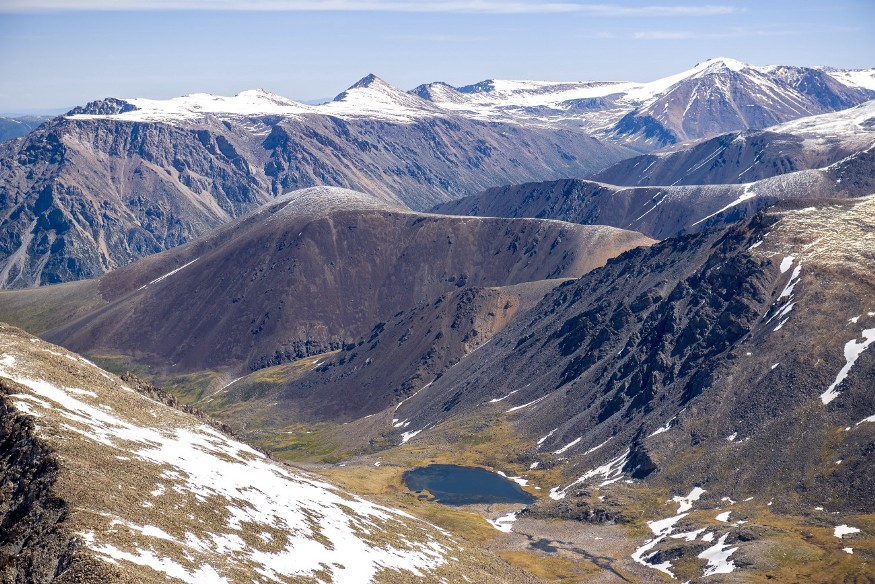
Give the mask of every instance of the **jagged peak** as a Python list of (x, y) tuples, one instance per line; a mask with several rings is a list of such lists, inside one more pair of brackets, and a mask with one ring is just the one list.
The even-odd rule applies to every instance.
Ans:
[(495, 90), (495, 79), (488, 79), (472, 84), (457, 88), (457, 91), (464, 93), (488, 93)]
[(395, 87), (373, 73), (370, 73), (349, 87), (346, 91), (357, 89), (370, 88), (389, 88), (396, 91), (402, 91)]
[(93, 101), (88, 103), (84, 106), (77, 106), (65, 114), (66, 116), (81, 115), (115, 115), (137, 110), (136, 106), (126, 100), (110, 97)]

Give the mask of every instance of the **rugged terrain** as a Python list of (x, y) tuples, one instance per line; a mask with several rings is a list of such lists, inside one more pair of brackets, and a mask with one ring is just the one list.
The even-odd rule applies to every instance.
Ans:
[(301, 470), (286, 467), (191, 416), (144, 397), (84, 359), (0, 323), (0, 518), (0, 579), (4, 582), (116, 582), (373, 581), (382, 582), (442, 581), (529, 582), (522, 572), (404, 511), (362, 499)]
[(700, 141), (675, 146), (658, 152), (624, 160), (590, 177), (594, 181), (626, 186), (733, 184), (749, 183), (802, 170), (825, 168), (853, 154), (871, 149), (875, 140), (875, 99), (855, 107), (833, 113), (812, 116), (761, 130), (731, 133)]
[(871, 187), (872, 175), (858, 169), (872, 165), (872, 151), (846, 161), (846, 170), (839, 172), (844, 167), (839, 165), (824, 171), (803, 171), (743, 185), (706, 185), (647, 187), (621, 187), (587, 180), (573, 179), (507, 186), (488, 190), (478, 195), (435, 206), (433, 212), (469, 216), (546, 218), (589, 225), (608, 225), (637, 231), (658, 239), (701, 230), (712, 226), (729, 224), (777, 201), (820, 196), (842, 198), (858, 195), (860, 189), (850, 181), (843, 184), (833, 176), (840, 174), (858, 176), (865, 187)]
[[(438, 205), (432, 210), (441, 213), (484, 216), (549, 218), (585, 224), (605, 224), (638, 231), (660, 239), (734, 221), (778, 201), (802, 198), (843, 198), (867, 195), (875, 191), (875, 100), (847, 111), (804, 118), (760, 132), (726, 135), (682, 147), (629, 159), (595, 175), (592, 180), (570, 179), (493, 188), (477, 195)], [(601, 180), (614, 180), (626, 187), (609, 184)]]
[[(0, 288), (29, 287), (95, 277), (116, 267), (194, 239), (290, 190), (317, 185), (338, 186), (395, 197), (416, 210), (501, 185), (587, 176), (632, 155), (681, 141), (773, 125), (802, 117), (849, 108), (875, 96), (872, 71), (850, 72), (776, 66), (760, 68), (729, 59), (713, 59), (673, 76), (647, 83), (617, 82), (550, 82), (490, 80), (457, 89), (437, 82), (405, 92), (370, 74), (324, 105), (305, 105), (259, 89), (229, 97), (195, 94), (167, 100), (105, 98), (76, 108), (23, 137), (0, 144)], [(799, 163), (806, 156), (789, 154), (789, 163)], [(824, 154), (839, 157), (840, 147)]]
[[(0, 323), (0, 581), (324, 581), (643, 582), (875, 582), (875, 435), (875, 178), (874, 71), (763, 67), (718, 58), (652, 83), (492, 81), (456, 88), (437, 82), (406, 93), (370, 75), (325, 104), (308, 106), (259, 90), (228, 98), (199, 94), (169, 100), (105, 99), (74, 110), (0, 149), (0, 287), (21, 287), (99, 276), (89, 280), (0, 292), (0, 319), (42, 336), (42, 340)], [(500, 473), (538, 499), (532, 504), (447, 507), (403, 486), (405, 471), (433, 463), (482, 466)], [(274, 463), (264, 452), (307, 470)]]
[(230, 99), (199, 95), (164, 102), (101, 100), (57, 118), (25, 137), (0, 144), (0, 286), (8, 288), (40, 285), (94, 277), (138, 258), (182, 244), (289, 191), (316, 185), (342, 186), (396, 198), (420, 209), (500, 184), (588, 174), (629, 155), (625, 148), (600, 142), (579, 131), (534, 128), (464, 119), (427, 110), (399, 117), (394, 103), (383, 103), (382, 116), (359, 103), (382, 97), (424, 102), (370, 77), (318, 111), (265, 92), (246, 92)]
[[(875, 338), (875, 255), (875, 197), (852, 200), (785, 202), (733, 224), (631, 250), (577, 280), (526, 290), (510, 288), (458, 291), (394, 316), (356, 343), (298, 364), (299, 369), (248, 375), (216, 394), (201, 394), (199, 402), (283, 457), (344, 463), (322, 471), (349, 485), (379, 493), (396, 492), (401, 470), (433, 461), (482, 465), (506, 472), (540, 498), (533, 506), (478, 510), (509, 535), (488, 545), (527, 565), (553, 566), (554, 574), (586, 574), (603, 582), (661, 581), (664, 575), (699, 582), (867, 580), (872, 578), (871, 557), (875, 552), (871, 449), (875, 404), (870, 393), (875, 367), (870, 346)], [(374, 386), (406, 387), (418, 390), (376, 400)], [(301, 418), (280, 412), (303, 411)]]
[[(414, 394), (469, 353), (486, 342), (517, 316), (533, 305), (563, 280), (543, 280), (508, 286), (491, 288), (462, 288), (397, 312), (339, 350), (305, 361), (306, 365), (294, 363), (255, 372), (219, 389), (195, 395), (183, 394), (188, 399), (197, 398), (207, 409), (234, 421), (236, 428), (247, 428), (261, 436), (273, 434), (297, 423), (346, 423), (383, 412)], [(373, 419), (378, 425), (386, 420)]]
[(597, 136), (646, 151), (666, 145), (740, 130), (759, 129), (802, 117), (845, 109), (875, 96), (875, 70), (849, 72), (786, 66), (755, 66), (728, 58), (714, 58), (698, 64), (686, 71), (647, 83), (590, 81), (558, 82), (491, 80), (457, 88), (441, 83), (425, 84), (412, 92), (445, 109), (476, 119), (504, 120), (531, 125), (584, 127)]
[(579, 276), (627, 249), (653, 241), (637, 233), (601, 226), (584, 226), (545, 220), (464, 218), (417, 213), (367, 195), (337, 188), (319, 187), (293, 192), (204, 238), (109, 273), (98, 282), (99, 299), (108, 304), (45, 334), (46, 338), (87, 354), (128, 355), (133, 362), (152, 367), (153, 373), (164, 375), (219, 370), (233, 377), (341, 347), (368, 334), (374, 326), (399, 312), (459, 288), (505, 285), (554, 278)]
[[(868, 349), (875, 338), (875, 284), (871, 268), (875, 263), (875, 197), (854, 201), (785, 203), (730, 227), (677, 238), (625, 253), (602, 268), (553, 290), (539, 304), (397, 409), (394, 415), (414, 437), (409, 442), (440, 443), (451, 439), (445, 428), (507, 423), (528, 445), (505, 457), (506, 469), (551, 492), (530, 513), (596, 520), (636, 521), (632, 509), (662, 492), (667, 509), (654, 502), (644, 517), (654, 520), (632, 559), (683, 579), (700, 578), (720, 566), (782, 581), (820, 580), (824, 573), (871, 578), (873, 469), (871, 462), (874, 354)], [(859, 528), (853, 541), (842, 540), (843, 525)], [(793, 566), (774, 560), (796, 547)], [(394, 429), (398, 443), (408, 435)]]

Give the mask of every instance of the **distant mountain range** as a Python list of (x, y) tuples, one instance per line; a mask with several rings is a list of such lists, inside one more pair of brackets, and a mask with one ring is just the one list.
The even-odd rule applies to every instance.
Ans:
[(17, 117), (0, 117), (0, 142), (26, 135), (35, 129), (41, 124), (51, 119), (49, 116), (21, 116)]
[[(395, 198), (416, 210), (501, 185), (589, 176), (635, 154), (681, 140), (765, 126), (853, 106), (875, 96), (874, 71), (847, 72), (787, 67), (754, 67), (728, 59), (714, 59), (672, 77), (649, 83), (566, 83), (487, 81), (458, 89), (435, 83), (404, 92), (370, 74), (326, 104), (309, 106), (256, 89), (230, 97), (196, 94), (168, 100), (106, 98), (74, 109), (24, 137), (0, 144), (0, 287), (25, 287), (94, 277), (133, 260), (184, 243), (293, 189), (317, 185), (340, 186)], [(827, 155), (838, 157), (843, 145)]]
[(759, 129), (801, 117), (843, 109), (875, 97), (875, 70), (845, 71), (783, 66), (757, 67), (727, 57), (707, 60), (684, 72), (648, 83), (620, 82), (547, 82), (490, 80), (457, 88), (439, 82), (420, 86), (412, 92), (446, 110), (478, 119), (513, 121), (521, 124), (583, 127), (599, 138), (624, 141), (634, 147), (645, 149), (737, 130)]

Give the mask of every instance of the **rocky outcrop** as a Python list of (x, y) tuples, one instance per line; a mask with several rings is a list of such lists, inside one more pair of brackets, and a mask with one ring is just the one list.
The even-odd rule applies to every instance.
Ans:
[(111, 566), (96, 561), (83, 548), (79, 539), (65, 523), (69, 512), (69, 505), (55, 489), (60, 468), (56, 454), (38, 436), (32, 419), (14, 408), (7, 397), (12, 393), (19, 394), (25, 389), (11, 380), (0, 378), (0, 582), (7, 584), (20, 584), (32, 582), (64, 584), (96, 584), (118, 580), (118, 573)]
[(7, 583), (32, 582), (52, 582), (70, 565), (75, 547), (74, 537), (61, 526), (68, 511), (66, 503), (55, 495), (52, 489), (58, 472), (58, 465), (48, 448), (41, 444), (35, 434), (32, 421), (15, 410), (6, 399), (9, 393), (16, 393), (21, 390), (6, 380), (0, 380), (0, 581)]

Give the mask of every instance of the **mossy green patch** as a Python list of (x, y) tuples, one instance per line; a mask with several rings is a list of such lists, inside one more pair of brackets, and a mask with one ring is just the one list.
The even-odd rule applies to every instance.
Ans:
[(221, 382), (222, 377), (218, 372), (212, 371), (205, 371), (196, 373), (172, 377), (163, 382), (163, 388), (177, 397), (181, 403), (191, 405), (198, 404), (210, 391), (215, 385)]
[(33, 334), (39, 334), (65, 324), (106, 304), (100, 295), (97, 280), (88, 280), (21, 290), (0, 290), (0, 320), (21, 328)]
[(117, 375), (121, 375), (128, 371), (132, 372), (138, 377), (145, 380), (151, 381), (155, 378), (147, 366), (134, 363), (129, 356), (120, 354), (90, 353), (83, 354), (90, 360), (103, 369)]

